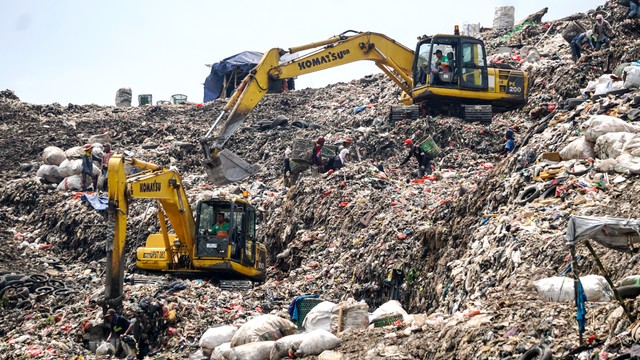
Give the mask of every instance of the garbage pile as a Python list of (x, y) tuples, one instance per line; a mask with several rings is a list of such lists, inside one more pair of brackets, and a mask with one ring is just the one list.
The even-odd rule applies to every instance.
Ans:
[[(574, 64), (564, 32), (574, 21), (588, 26), (595, 12), (544, 23), (538, 17), (512, 28), (479, 33), (493, 55), (499, 47), (512, 46), (511, 52), (490, 56), (491, 63), (525, 69), (530, 75), (530, 101), (522, 110), (495, 115), (491, 124), (479, 124), (441, 115), (392, 121), (388, 111), (396, 102), (396, 86), (382, 74), (326, 87), (266, 95), (226, 146), (263, 171), (244, 181), (216, 189), (206, 183), (198, 140), (222, 110), (224, 102), (134, 107), (35, 105), (22, 102), (10, 90), (0, 92), (1, 147), (13, 150), (1, 158), (0, 240), (9, 246), (0, 255), (1, 310), (0, 351), (12, 357), (53, 358), (69, 354), (87, 357), (115, 351), (102, 343), (109, 334), (99, 302), (104, 290), (105, 249), (113, 237), (113, 222), (85, 201), (88, 196), (105, 196), (103, 191), (83, 192), (71, 187), (57, 189), (67, 175), (61, 164), (76, 161), (70, 150), (86, 144), (111, 144), (113, 151), (179, 170), (192, 205), (207, 191), (235, 194), (247, 191), (259, 212), (258, 235), (269, 250), (267, 281), (247, 291), (225, 291), (206, 279), (188, 279), (142, 273), (134, 267), (135, 249), (159, 229), (154, 201), (131, 202), (127, 236), (124, 317), (141, 319), (152, 335), (137, 343), (153, 358), (250, 358), (278, 358), (292, 356), (323, 359), (424, 359), (447, 358), (518, 359), (525, 355), (552, 353), (554, 357), (584, 358), (628, 353), (636, 340), (634, 326), (601, 278), (606, 275), (625, 288), (625, 305), (631, 317), (639, 315), (632, 276), (640, 273), (637, 255), (611, 251), (594, 243), (594, 249), (608, 274), (603, 274), (590, 250), (577, 246), (577, 267), (587, 289), (585, 345), (580, 347), (575, 308), (566, 279), (572, 279), (572, 261), (565, 239), (567, 222), (573, 214), (638, 219), (638, 126), (640, 94), (634, 82), (636, 61), (640, 59), (637, 20), (626, 20), (627, 7), (609, 1), (601, 7), (617, 33), (609, 46), (598, 52), (587, 52)], [(343, 169), (315, 176), (303, 171), (294, 187), (285, 188), (281, 173), (284, 151), (298, 140), (313, 141), (322, 135), (331, 146), (352, 139), (352, 154)], [(418, 179), (415, 159), (400, 167), (406, 152), (402, 141), (431, 136), (443, 151), (432, 161), (434, 173)], [(253, 323), (266, 319), (280, 325), (267, 336), (250, 336), (241, 344), (232, 338)], [(301, 320), (287, 311), (295, 298), (314, 294), (319, 301)], [(508, 156), (500, 155), (508, 127), (515, 131), (517, 148)], [(321, 351), (306, 351), (308, 338), (323, 338)], [(393, 311), (385, 311), (391, 299), (398, 301)], [(150, 300), (156, 305), (156, 312), (148, 313)]]

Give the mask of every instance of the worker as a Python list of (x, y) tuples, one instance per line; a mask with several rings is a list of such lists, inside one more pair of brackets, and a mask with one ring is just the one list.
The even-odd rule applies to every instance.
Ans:
[(348, 148), (343, 148), (336, 157), (333, 168), (336, 170), (341, 168), (345, 166), (349, 153), (350, 153)]
[(400, 164), (400, 166), (404, 165), (409, 161), (412, 156), (414, 156), (418, 162), (418, 175), (421, 179), (425, 174), (431, 174), (432, 171), (431, 166), (431, 159), (423, 149), (419, 146), (415, 146), (412, 139), (406, 139), (403, 144), (409, 151), (408, 155), (405, 158)]
[(640, 1), (638, 0), (630, 0), (630, 6), (629, 4), (630, 9), (628, 15), (627, 13), (627, 18), (632, 18), (637, 17), (635, 18), (640, 18)]
[(101, 160), (101, 166), (103, 178), (103, 190), (107, 192), (108, 182), (108, 163), (110, 159), (110, 157), (114, 154), (112, 153), (110, 143), (109, 145), (108, 143), (104, 145), (104, 149), (103, 154)]
[(613, 29), (609, 22), (603, 18), (602, 14), (598, 14), (596, 17), (596, 21), (593, 27), (593, 36), (595, 36), (595, 49), (596, 51), (600, 50), (601, 46), (610, 42), (610, 37), (614, 34)]
[(216, 219), (216, 223), (213, 225), (212, 232), (214, 234), (218, 237), (228, 237), (229, 223), (225, 218), (225, 217), (223, 213), (219, 212), (217, 215)]
[(513, 129), (507, 129), (504, 136), (505, 143), (505, 146), (502, 152), (502, 154), (507, 155), (514, 151), (515, 147), (515, 140), (514, 133)]
[(591, 42), (591, 38), (593, 34), (593, 30), (588, 30), (588, 31), (577, 34), (572, 40), (570, 44), (572, 53), (572, 58), (575, 63), (580, 59), (581, 55), (581, 50), (586, 47), (592, 48), (593, 49), (595, 45)]
[(284, 155), (283, 173), (284, 181), (285, 186), (287, 187), (291, 186), (291, 176), (290, 155), (292, 151), (288, 146), (285, 150)]
[(435, 67), (431, 71), (432, 74), (431, 79), (431, 85), (438, 84), (442, 84), (442, 81), (438, 78), (437, 74), (444, 72), (449, 72), (449, 60), (447, 56), (443, 55), (442, 51), (439, 48), (435, 53), (436, 58)]
[(92, 153), (93, 145), (89, 144), (85, 144), (83, 148), (82, 163), (82, 190), (85, 191), (88, 189), (88, 182), (89, 178), (92, 180), (93, 186), (92, 190), (97, 190), (97, 182), (98, 178), (93, 176), (93, 161), (101, 161), (101, 158), (99, 158)]
[(352, 139), (348, 138), (345, 138), (342, 143), (338, 148), (338, 152), (339, 152), (343, 149), (348, 148), (346, 149), (350, 148), (351, 144), (353, 143)]
[(137, 325), (137, 319), (134, 318), (130, 320), (123, 316), (117, 314), (117, 312), (113, 309), (108, 309), (103, 318), (104, 322), (109, 328), (110, 331), (106, 341), (112, 343), (116, 349), (116, 354), (119, 350), (120, 345), (129, 356), (137, 356), (137, 343), (140, 338), (140, 332)]
[(312, 167), (312, 173), (315, 175), (322, 172), (323, 168), (322, 155), (322, 149), (325, 141), (324, 137), (320, 136), (317, 140), (312, 150), (311, 157), (311, 162), (316, 168)]

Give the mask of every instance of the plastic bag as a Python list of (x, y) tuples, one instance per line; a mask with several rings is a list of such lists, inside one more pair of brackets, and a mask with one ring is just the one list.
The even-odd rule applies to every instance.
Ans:
[(593, 143), (588, 142), (584, 137), (580, 137), (567, 145), (559, 152), (560, 156), (562, 160), (583, 159), (595, 158), (595, 154), (594, 147)]
[[(574, 279), (567, 277), (551, 277), (534, 281), (534, 284), (541, 295), (547, 300), (553, 302), (569, 302), (574, 301)], [(580, 278), (585, 293), (587, 297), (587, 301), (596, 302), (603, 302), (610, 301), (613, 297), (613, 291), (603, 276), (595, 275), (587, 275)]]
[(58, 166), (54, 165), (41, 165), (39, 169), (37, 170), (36, 175), (44, 180), (49, 183), (53, 183), (58, 184), (63, 178), (58, 171)]
[(249, 343), (235, 347), (232, 347), (226, 356), (226, 360), (269, 360), (270, 353), (276, 341), (260, 341)]
[(304, 340), (300, 344), (297, 351), (295, 353), (296, 357), (303, 357), (320, 354), (326, 350), (331, 350), (339, 346), (340, 341), (338, 337), (328, 331), (322, 330), (315, 330), (306, 334)]
[(625, 67), (623, 74), (624, 82), (624, 88), (640, 88), (640, 66), (631, 66)]
[(232, 338), (231, 343), (232, 348), (245, 344), (260, 341), (274, 341), (280, 339), (281, 337), (294, 334), (297, 330), (297, 326), (289, 320), (281, 318), (275, 315), (266, 314), (258, 316), (250, 320), (238, 329)]
[(199, 346), (203, 349), (203, 353), (208, 357), (210, 356), (215, 348), (224, 343), (230, 342), (233, 336), (238, 329), (236, 327), (228, 325), (219, 326), (207, 329), (201, 338), (199, 342)]
[(56, 146), (51, 146), (44, 149), (42, 156), (43, 162), (47, 165), (60, 165), (63, 161), (67, 159), (64, 151)]
[(114, 345), (109, 342), (105, 341), (102, 341), (100, 345), (96, 350), (96, 355), (99, 356), (104, 356), (111, 355), (115, 354), (115, 349)]
[(65, 153), (67, 159), (76, 159), (80, 158), (83, 154), (83, 147), (81, 146), (75, 146), (77, 147), (73, 147), (66, 150)]

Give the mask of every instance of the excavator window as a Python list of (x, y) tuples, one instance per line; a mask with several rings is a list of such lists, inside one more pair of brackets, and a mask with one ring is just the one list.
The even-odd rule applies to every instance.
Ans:
[(487, 69), (485, 59), (485, 53), (484, 48), (481, 43), (477, 42), (466, 41), (462, 43), (462, 60), (459, 62), (462, 68), (461, 71), (462, 79), (460, 87), (474, 89), (483, 89), (487, 88)]

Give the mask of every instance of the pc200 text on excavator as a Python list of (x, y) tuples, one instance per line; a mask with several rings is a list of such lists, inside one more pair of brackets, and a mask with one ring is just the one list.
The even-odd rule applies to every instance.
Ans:
[[(223, 146), (268, 91), (283, 80), (361, 60), (371, 61), (403, 90), (399, 100), (403, 105), (413, 105), (411, 113), (415, 118), (418, 104), (422, 112), (444, 112), (470, 120), (491, 121), (492, 113), (517, 109), (527, 103), (528, 77), (523, 71), (507, 68), (488, 68), (484, 43), (480, 39), (459, 35), (457, 25), (454, 35), (444, 34), (420, 37), (415, 52), (385, 35), (377, 33), (348, 31), (325, 40), (283, 50), (276, 47), (265, 53), (259, 63), (239, 85), (225, 106), (223, 111), (203, 138), (204, 165), (211, 182), (218, 184), (229, 183), (240, 180), (256, 172), (258, 168), (247, 163)], [(310, 52), (288, 61), (280, 62), (285, 54), (295, 55), (305, 51)], [(445, 67), (436, 56), (436, 51), (446, 55)], [(213, 130), (224, 117), (220, 130), (212, 137)], [(408, 111), (398, 107), (400, 113)]]
[[(177, 171), (132, 158), (128, 159), (119, 154), (111, 157), (108, 166), (108, 184), (109, 214), (115, 221), (114, 238), (107, 248), (107, 262), (105, 296), (107, 303), (117, 306), (123, 293), (126, 234), (130, 200), (137, 199), (156, 199), (160, 232), (149, 235), (144, 246), (136, 249), (136, 267), (146, 270), (222, 278), (236, 278), (265, 281), (267, 248), (257, 241), (255, 229), (256, 221), (255, 209), (245, 200), (240, 198), (228, 199), (214, 198), (198, 202), (194, 217), (180, 176)], [(216, 218), (225, 219), (224, 231), (214, 232)], [(142, 170), (127, 176), (125, 170), (125, 163)], [(173, 233), (168, 229), (170, 224)]]

